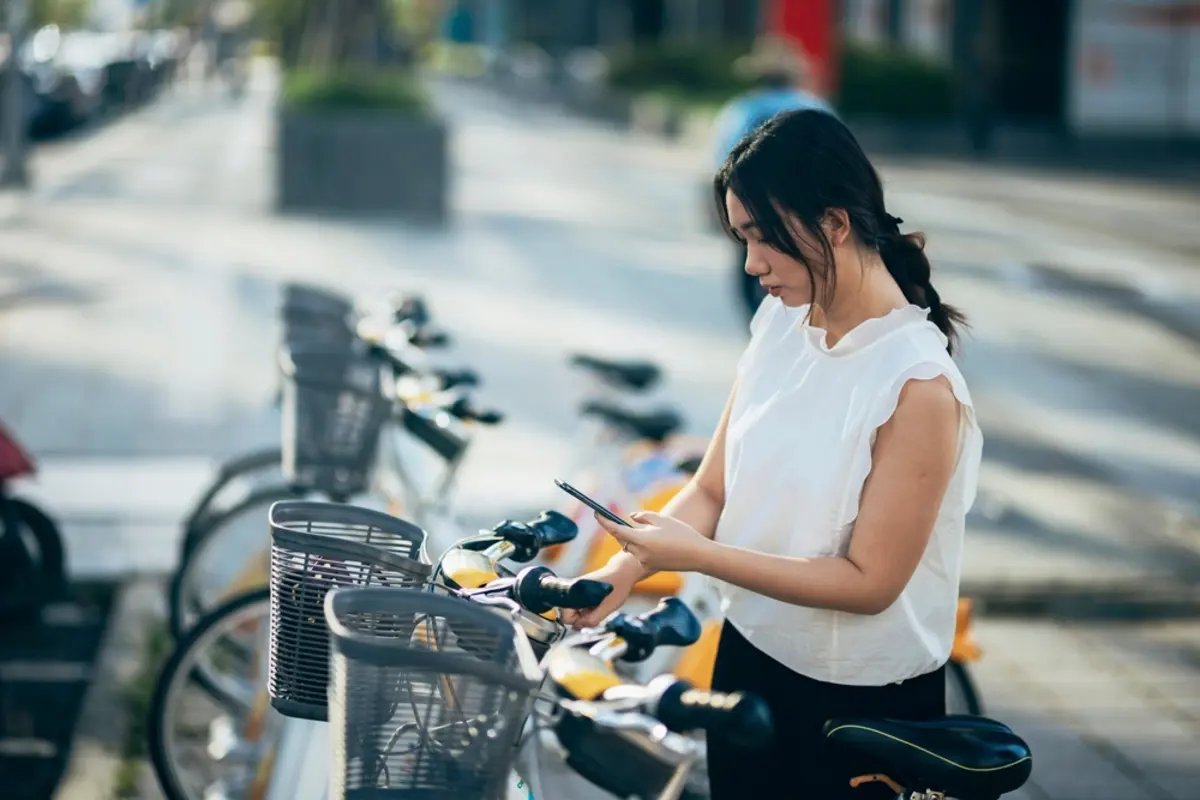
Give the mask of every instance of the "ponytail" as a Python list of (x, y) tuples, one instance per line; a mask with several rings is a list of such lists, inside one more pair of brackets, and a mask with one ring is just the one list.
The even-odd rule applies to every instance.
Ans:
[(929, 318), (947, 338), (947, 351), (953, 355), (957, 348), (959, 336), (958, 328), (966, 323), (965, 315), (955, 307), (942, 302), (938, 293), (931, 283), (931, 265), (924, 251), (925, 237), (920, 233), (901, 234), (898, 227), (902, 220), (889, 216), (885, 218), (890, 224), (884, 226), (889, 229), (878, 238), (878, 250), (887, 270), (900, 287), (909, 303), (929, 309)]

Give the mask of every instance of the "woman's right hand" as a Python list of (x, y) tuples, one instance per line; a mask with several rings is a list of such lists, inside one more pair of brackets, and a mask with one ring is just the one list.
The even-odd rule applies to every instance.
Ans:
[(609, 583), (613, 588), (612, 592), (595, 608), (575, 610), (563, 609), (560, 613), (563, 622), (577, 629), (595, 627), (625, 603), (637, 582), (643, 577), (644, 570), (638, 562), (626, 553), (616, 554), (605, 566), (579, 577)]

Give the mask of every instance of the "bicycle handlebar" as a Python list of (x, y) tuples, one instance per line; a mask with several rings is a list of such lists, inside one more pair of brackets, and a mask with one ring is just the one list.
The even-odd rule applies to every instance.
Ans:
[(578, 528), (573, 521), (557, 511), (544, 511), (535, 518), (527, 522), (518, 522), (506, 520), (493, 527), (492, 532), (514, 546), (514, 552), (506, 556), (517, 563), (525, 563), (535, 559), (542, 549), (554, 545), (564, 544), (573, 540), (578, 534)]
[(451, 342), (451, 337), (446, 331), (434, 330), (426, 326), (418, 326), (409, 337), (410, 344), (420, 349), (433, 349), (448, 346)]
[(619, 613), (610, 618), (602, 627), (607, 631), (616, 635), (624, 642), (625, 648), (620, 658), (625, 661), (634, 663), (646, 660), (658, 646), (688, 646), (697, 642), (701, 634), (701, 624), (693, 612), (677, 597), (667, 597), (651, 610), (635, 616)]
[(480, 379), (478, 373), (470, 369), (453, 370), (449, 369), (435, 369), (431, 372), (440, 382), (441, 388), (445, 390), (462, 387), (474, 387), (479, 385)]
[[(665, 675), (652, 681), (649, 688), (656, 689), (657, 700), (649, 711), (670, 730), (680, 733), (702, 730), (731, 743), (745, 747), (758, 747), (766, 744), (773, 736), (773, 720), (768, 705), (757, 695), (740, 692), (726, 693), (696, 689), (686, 681)], [(661, 688), (654, 684), (661, 681)]]
[(473, 421), (486, 425), (496, 425), (505, 418), (502, 413), (493, 409), (480, 409), (474, 406), (470, 398), (460, 395), (454, 402), (445, 408), (446, 412), (464, 421)]
[(613, 586), (607, 583), (583, 578), (559, 578), (546, 566), (533, 566), (524, 568), (516, 577), (512, 589), (512, 596), (521, 606), (534, 613), (541, 614), (554, 608), (577, 609), (594, 607), (604, 600), (613, 590)]

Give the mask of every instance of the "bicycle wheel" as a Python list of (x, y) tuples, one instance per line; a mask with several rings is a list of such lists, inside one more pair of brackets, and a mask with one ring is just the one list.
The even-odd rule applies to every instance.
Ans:
[[(263, 588), (237, 596), (201, 619), (176, 648), (159, 673), (150, 707), (146, 730), (152, 769), (167, 800), (202, 800), (207, 796), (244, 797), (252, 784), (263, 777), (261, 767), (271, 756), (280, 718), (270, 707), (266, 690), (266, 673), (270, 609), (269, 589)], [(235, 709), (215, 700), (208, 691), (197, 686), (193, 676), (202, 671), (220, 681), (224, 697), (235, 699)]]
[(268, 510), (275, 501), (297, 499), (297, 493), (285, 484), (256, 489), (234, 506), (212, 517), (197, 533), (192, 547), (172, 575), (168, 597), (170, 632), (177, 641), (199, 617), (218, 604), (233, 591), (239, 591), (266, 585), (266, 575), (257, 576), (246, 572), (254, 555), (266, 552), (269, 546)]
[(257, 451), (231, 460), (221, 465), (213, 481), (197, 500), (185, 519), (183, 536), (181, 540), (181, 560), (187, 557), (196, 540), (211, 523), (212, 519), (238, 503), (249, 493), (266, 485), (278, 485), (284, 482), (282, 471), (282, 453), (280, 448), (274, 447)]
[(948, 715), (963, 714), (979, 716), (983, 714), (983, 706), (974, 682), (969, 673), (965, 664), (952, 659), (947, 663), (946, 680), (946, 711)]
[(58, 527), (43, 511), (31, 503), (11, 497), (0, 496), (0, 615), (25, 616), (38, 613), (45, 603), (59, 595), (65, 584), (64, 547)]

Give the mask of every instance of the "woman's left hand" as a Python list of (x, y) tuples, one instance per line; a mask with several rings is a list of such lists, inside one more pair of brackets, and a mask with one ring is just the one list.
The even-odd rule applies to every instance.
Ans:
[(661, 571), (700, 571), (706, 554), (714, 543), (687, 524), (674, 518), (651, 512), (634, 512), (629, 518), (635, 523), (634, 527), (621, 526), (597, 514), (597, 522), (620, 543), (625, 551), (631, 554), (648, 570)]

